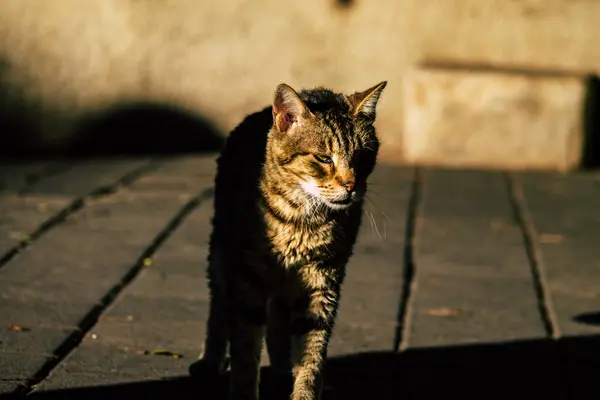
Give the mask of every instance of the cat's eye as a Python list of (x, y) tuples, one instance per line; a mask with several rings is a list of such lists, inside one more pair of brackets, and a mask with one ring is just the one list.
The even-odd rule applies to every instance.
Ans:
[(328, 156), (324, 155), (320, 155), (314, 154), (314, 158), (319, 162), (325, 164), (330, 164), (333, 162), (331, 158)]

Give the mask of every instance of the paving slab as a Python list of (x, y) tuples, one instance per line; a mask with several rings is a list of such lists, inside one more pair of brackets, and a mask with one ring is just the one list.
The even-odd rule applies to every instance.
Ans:
[(17, 163), (13, 160), (0, 160), (0, 193), (19, 193), (29, 185), (40, 180), (44, 177), (68, 168), (70, 163), (58, 161), (36, 162), (21, 162)]
[(0, 352), (33, 353), (51, 356), (56, 348), (61, 344), (63, 338), (69, 335), (75, 327), (67, 327), (59, 328), (38, 326), (9, 324), (2, 327), (0, 331)]
[[(198, 333), (206, 321), (199, 319), (193, 319), (194, 313), (185, 314), (181, 320), (177, 317), (178, 308), (172, 308), (171, 318), (150, 320), (146, 319), (140, 320), (135, 319), (122, 321), (103, 319), (101, 324), (94, 328), (89, 335), (92, 341), (117, 349), (128, 350), (133, 353), (140, 352), (146, 352), (150, 353), (160, 350), (169, 351), (178, 354), (174, 357), (188, 358), (189, 363), (198, 356), (202, 342)], [(173, 305), (171, 301), (165, 305)]]
[(0, 257), (4, 257), (10, 250), (23, 243), (31, 240), (31, 234), (37, 230), (44, 222), (51, 219), (62, 210), (66, 208), (72, 202), (71, 198), (57, 195), (51, 196), (29, 196), (25, 197), (14, 194), (0, 194)]
[(544, 338), (545, 332), (538, 311), (533, 279), (519, 226), (514, 221), (505, 181), (502, 175), (490, 172), (426, 170), (422, 172), (422, 191), (415, 236), (416, 291), (414, 295), (413, 317), (409, 343), (411, 347), (424, 347), (468, 343), (501, 341), (525, 338)]
[[(39, 392), (34, 392), (28, 397), (46, 399), (61, 399), (86, 400), (112, 398), (164, 398), (174, 396), (182, 400), (201, 398), (219, 399), (226, 400), (223, 396), (215, 395), (214, 390), (203, 389), (186, 378), (167, 379), (139, 378), (135, 379), (126, 375), (114, 374), (74, 374), (65, 375), (63, 380), (55, 381), (61, 385)], [(227, 384), (222, 380), (222, 388)], [(86, 386), (81, 387), (82, 381)]]
[(0, 393), (12, 393), (20, 387), (21, 387), (26, 384), (26, 381), (22, 380), (0, 380)]
[(64, 379), (64, 375), (77, 374), (92, 374), (121, 375), (128, 376), (131, 381), (142, 379), (159, 379), (173, 375), (186, 375), (191, 360), (184, 358), (177, 358), (169, 356), (146, 354), (137, 354), (135, 349), (127, 347), (117, 348), (91, 340), (86, 340), (64, 362), (60, 364), (42, 384), (38, 386), (37, 390), (42, 391), (56, 379)]
[(212, 180), (215, 172), (216, 162), (215, 156), (211, 155), (205, 156), (196, 156), (178, 157), (161, 160), (160, 174), (151, 174), (143, 175), (129, 186), (129, 190), (151, 192), (153, 191), (179, 193), (195, 193), (198, 180)]
[(52, 175), (40, 180), (34, 184), (28, 186), (21, 192), (26, 195), (56, 194), (75, 197), (80, 196), (84, 196), (93, 191), (104, 187), (113, 185), (118, 179), (127, 174), (131, 173), (149, 165), (152, 159), (148, 158), (118, 159), (94, 159), (77, 162), (74, 168), (69, 168), (57, 174)]
[(522, 185), (523, 200), (530, 219), (529, 223), (533, 234), (534, 246), (539, 250), (541, 267), (545, 276), (545, 283), (558, 327), (559, 334), (564, 336), (600, 333), (600, 248), (597, 235), (600, 224), (600, 175), (596, 173), (580, 173), (571, 175), (522, 173), (516, 177), (517, 185)]
[(10, 285), (6, 285), (5, 292), (0, 296), (2, 307), (0, 307), (0, 319), (6, 323), (5, 328), (10, 325), (17, 325), (29, 328), (34, 326), (42, 328), (69, 329), (76, 327), (72, 321), (76, 321), (80, 318), (76, 308), (72, 307), (64, 308), (59, 308), (65, 304), (58, 302), (35, 301), (26, 291), (12, 290)]
[[(113, 385), (119, 385), (134, 382), (143, 384), (145, 380), (152, 380), (152, 378), (143, 379), (135, 376), (129, 376), (124, 374), (99, 372), (85, 373), (70, 372), (61, 374), (51, 381), (46, 381), (34, 392), (29, 396), (36, 397), (52, 397), (53, 395), (57, 398), (63, 398), (68, 395), (67, 390), (77, 388), (87, 388), (96, 389)], [(61, 372), (61, 366), (56, 370)]]
[(0, 368), (1, 374), (0, 376), (2, 380), (21, 380), (25, 381), (31, 377), (31, 371), (36, 371), (46, 362), (53, 357), (40, 354), (18, 353), (14, 353), (0, 353)]

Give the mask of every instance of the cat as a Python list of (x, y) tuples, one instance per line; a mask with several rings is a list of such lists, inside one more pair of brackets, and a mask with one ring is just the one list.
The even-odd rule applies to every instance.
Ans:
[(227, 367), (227, 347), (230, 360), (230, 395), (232, 399), (258, 399), (261, 351), (265, 337), (272, 371), (293, 380), (292, 400), (320, 399), (322, 389), (322, 379), (328, 344), (334, 327), (346, 265), (351, 256), (361, 221), (363, 200), (367, 189), (367, 179), (375, 167), (380, 144), (374, 127), (377, 101), (388, 82), (384, 81), (366, 91), (345, 95), (321, 87), (297, 92), (285, 83), (277, 86), (271, 106), (249, 116), (231, 132), (217, 162), (214, 203), (213, 230), (210, 238), (207, 275), (211, 297), (203, 353), (190, 368), (191, 376), (222, 373)]

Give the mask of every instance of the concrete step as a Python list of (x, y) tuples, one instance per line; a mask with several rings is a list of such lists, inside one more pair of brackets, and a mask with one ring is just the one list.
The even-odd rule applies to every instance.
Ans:
[(581, 163), (583, 140), (583, 120), (586, 91), (586, 76), (573, 74), (490, 68), (479, 68), (468, 66), (421, 66), (412, 70), (405, 76), (404, 89), (404, 104), (405, 108), (402, 134), (405, 160), (410, 163), (451, 167), (473, 167), (499, 169), (533, 169), (567, 171), (576, 168)]

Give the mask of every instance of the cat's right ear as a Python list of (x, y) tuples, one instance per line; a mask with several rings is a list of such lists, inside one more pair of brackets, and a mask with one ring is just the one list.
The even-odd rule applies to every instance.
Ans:
[(362, 117), (372, 121), (375, 121), (376, 106), (383, 90), (387, 86), (387, 81), (384, 81), (364, 91), (355, 93), (349, 96), (349, 99), (352, 104), (354, 111), (354, 115), (357, 116), (361, 115)]
[(298, 126), (302, 125), (303, 116), (307, 114), (307, 110), (306, 106), (295, 91), (289, 85), (282, 83), (276, 87), (272, 109), (273, 117), (274, 122), (280, 132), (285, 133), (289, 131), (291, 127), (295, 124)]

